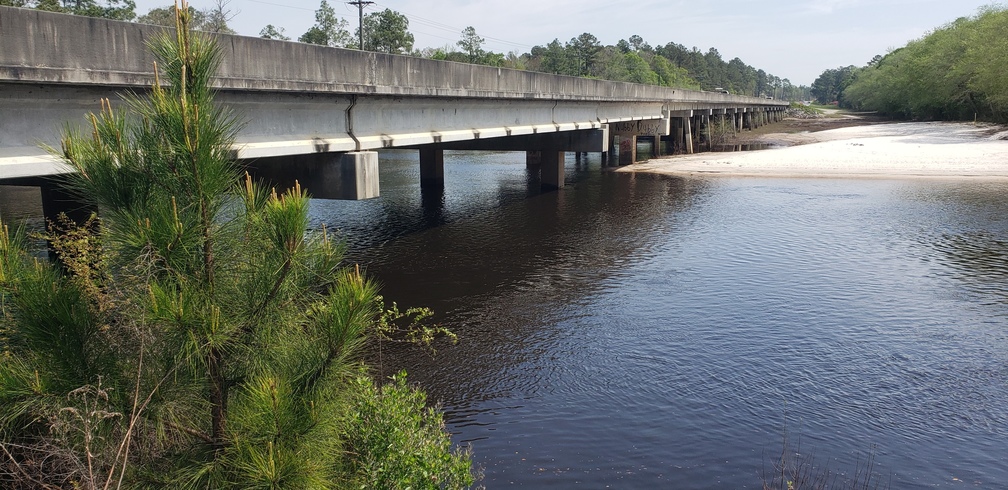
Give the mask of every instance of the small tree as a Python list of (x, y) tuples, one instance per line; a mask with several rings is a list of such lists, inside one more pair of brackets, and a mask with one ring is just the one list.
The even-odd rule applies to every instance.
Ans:
[[(335, 488), (344, 484), (370, 488), (386, 474), (359, 473), (357, 453), (395, 460), (412, 451), (410, 437), (364, 452), (347, 444), (358, 439), (359, 405), (375, 405), (402, 415), (416, 407), (382, 397), (364, 404), (359, 397), (376, 397), (356, 366), (367, 332), (387, 333), (395, 317), (425, 315), (425, 311), (386, 312), (375, 285), (353, 268), (342, 267), (340, 250), (324, 231), (308, 233), (308, 196), (299, 186), (282, 193), (260, 187), (246, 174), (242, 180), (230, 149), (239, 124), (229, 111), (215, 104), (209, 82), (221, 59), (212, 37), (189, 31), (191, 18), (184, 3), (177, 11), (177, 28), (152, 40), (158, 78), (148, 96), (128, 95), (124, 112), (103, 101), (101, 113), (91, 115), (89, 133), (67, 129), (59, 155), (76, 170), (66, 184), (100, 209), (101, 225), (49, 232), (68, 273), (34, 261), (5, 229), (0, 235), (0, 281), (4, 311), (0, 343), (0, 441), (15, 480), (61, 486), (105, 488), (123, 483), (145, 487), (214, 488)], [(408, 481), (449, 482), (455, 487), (471, 484), (468, 453), (444, 449), (445, 434), (436, 420), (424, 414), (425, 441), (437, 441), (424, 460), (398, 464), (397, 474)], [(57, 460), (59, 468), (30, 466), (31, 460)], [(424, 481), (410, 472), (428, 474)]]

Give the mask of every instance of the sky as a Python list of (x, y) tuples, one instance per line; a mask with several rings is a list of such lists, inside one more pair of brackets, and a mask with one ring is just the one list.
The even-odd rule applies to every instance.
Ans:
[[(737, 57), (747, 64), (798, 85), (810, 85), (825, 69), (863, 64), (960, 17), (974, 15), (980, 7), (995, 3), (991, 0), (640, 0), (633, 2), (615, 2), (611, 0), (376, 0), (364, 13), (390, 9), (408, 16), (416, 48), (452, 46), (460, 39), (462, 30), (471, 25), (486, 42), (483, 49), (498, 52), (529, 52), (534, 45), (544, 45), (557, 38), (562, 44), (583, 33), (591, 33), (608, 46), (636, 34), (655, 47), (672, 42), (706, 51), (715, 47), (726, 62)], [(283, 29), (294, 40), (314, 25), (314, 13), (321, 0), (226, 0), (234, 16), (229, 25), (241, 35), (257, 36), (268, 23)], [(349, 22), (351, 33), (357, 28), (358, 8), (337, 0), (329, 0), (338, 14)], [(136, 0), (138, 15), (170, 3), (164, 0)], [(196, 9), (213, 8), (216, 0), (189, 0)]]

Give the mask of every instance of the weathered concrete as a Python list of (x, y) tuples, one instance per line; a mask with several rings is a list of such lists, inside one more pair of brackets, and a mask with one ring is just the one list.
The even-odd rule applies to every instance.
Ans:
[[(560, 76), (245, 37), (224, 35), (216, 37), (223, 52), (223, 63), (213, 84), (220, 89), (218, 100), (235, 111), (245, 123), (233, 148), (238, 158), (249, 159), (427, 145), (474, 142), (496, 138), (596, 130), (617, 122), (659, 119), (672, 112), (716, 107), (769, 109), (786, 105), (780, 102), (708, 92)], [(164, 29), (158, 27), (0, 6), (0, 152), (0, 180), (54, 174), (67, 171), (38, 145), (58, 146), (58, 131), (65, 122), (81, 123), (86, 112), (98, 110), (100, 97), (116, 101), (123, 90), (142, 92), (153, 82), (153, 59), (145, 43)]]
[(686, 145), (686, 154), (694, 154), (694, 141), (692, 123), (692, 115), (683, 118), (684, 122), (684, 137)]
[(380, 197), (379, 178), (379, 166), (378, 153), (374, 151), (365, 151), (361, 152), (350, 152), (342, 155), (340, 162), (340, 169), (342, 181), (342, 199), (351, 199), (360, 200)]
[(565, 152), (561, 151), (543, 151), (541, 155), (540, 175), (541, 177), (541, 187), (545, 190), (552, 190), (559, 189), (564, 187), (565, 171), (564, 165), (565, 161)]

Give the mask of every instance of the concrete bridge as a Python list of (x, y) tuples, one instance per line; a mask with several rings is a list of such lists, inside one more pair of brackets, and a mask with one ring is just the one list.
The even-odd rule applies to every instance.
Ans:
[[(443, 187), (443, 150), (454, 149), (527, 151), (529, 165), (539, 165), (544, 188), (563, 187), (564, 152), (606, 152), (623, 164), (634, 162), (637, 138), (655, 141), (654, 152), (690, 152), (713, 117), (720, 116), (741, 130), (781, 119), (786, 102), (716, 93), (561, 76), (222, 34), (217, 40), (224, 53), (222, 66), (214, 84), (219, 90), (218, 102), (230, 105), (245, 122), (233, 150), (236, 157), (274, 179), (299, 175), (316, 197), (377, 197), (378, 148), (414, 148), (420, 151), (421, 182), (424, 187)], [(69, 171), (41, 145), (59, 146), (59, 133), (66, 123), (83, 124), (85, 114), (99, 110), (101, 97), (116, 101), (122, 91), (144, 92), (153, 82), (153, 58), (145, 44), (161, 27), (5, 7), (0, 7), (0, 183), (47, 185), (43, 178)]]

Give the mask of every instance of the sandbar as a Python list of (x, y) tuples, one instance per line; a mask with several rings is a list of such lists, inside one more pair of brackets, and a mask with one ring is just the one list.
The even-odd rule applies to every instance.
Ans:
[(772, 145), (768, 150), (725, 152), (709, 152), (661, 157), (618, 168), (618, 172), (645, 172), (697, 176), (822, 177), (839, 178), (958, 178), (992, 180), (1008, 180), (1008, 127), (980, 123), (918, 122), (868, 124), (822, 130), (773, 133), (774, 126), (782, 125), (786, 128), (801, 127), (802, 122), (780, 123), (762, 128), (769, 131), (753, 137), (748, 142), (760, 142)]

